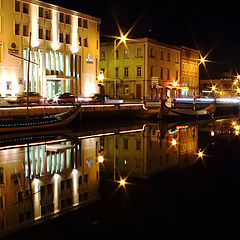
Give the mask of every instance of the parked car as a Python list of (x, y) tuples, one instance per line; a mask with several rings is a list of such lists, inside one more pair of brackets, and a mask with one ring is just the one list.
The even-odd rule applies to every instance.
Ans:
[(76, 97), (76, 96), (71, 93), (65, 92), (61, 93), (57, 93), (54, 97), (48, 99), (48, 102), (52, 104), (55, 103), (60, 104), (73, 103), (71, 104), (75, 103)]
[[(19, 92), (21, 93), (17, 93), (15, 96), (7, 98), (7, 102), (11, 104), (17, 103), (24, 104), (22, 103), (27, 103), (27, 92)], [(35, 92), (29, 92), (28, 95), (28, 102), (31, 103), (35, 103), (40, 104), (43, 100), (43, 98), (39, 93)]]
[(92, 103), (103, 103), (111, 98), (110, 97), (109, 95), (101, 94), (96, 94), (91, 98), (93, 99), (89, 101)]

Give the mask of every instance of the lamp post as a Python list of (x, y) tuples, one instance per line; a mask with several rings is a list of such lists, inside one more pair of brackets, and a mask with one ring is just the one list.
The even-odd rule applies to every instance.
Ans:
[(113, 65), (114, 85), (114, 97), (117, 98), (117, 86), (116, 71), (116, 54), (117, 46), (117, 40), (121, 41), (118, 44), (119, 45), (123, 42), (125, 43), (127, 39), (125, 35), (122, 35), (122, 36), (115, 39), (114, 42), (114, 56), (113, 56), (114, 58)]

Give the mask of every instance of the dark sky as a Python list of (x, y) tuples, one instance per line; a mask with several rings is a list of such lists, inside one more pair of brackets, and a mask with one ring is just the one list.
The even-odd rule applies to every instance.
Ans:
[[(140, 0), (136, 1), (122, 0), (100, 0), (96, 1), (68, 0), (45, 0), (45, 1), (91, 15), (101, 18), (102, 22), (101, 27), (101, 35), (118, 35), (118, 31), (116, 21), (118, 21), (123, 32), (127, 32), (130, 27), (137, 21), (136, 25), (130, 33), (129, 37), (150, 37), (169, 44), (184, 45), (195, 48), (200, 50), (203, 56), (210, 51), (207, 59), (214, 61), (214, 63), (206, 63), (210, 76), (214, 76), (217, 72), (227, 71), (240, 72), (240, 10), (237, 1), (229, 0), (222, 1), (202, 0), (192, 1), (176, 0)], [(203, 79), (207, 77), (202, 67), (200, 72)], [(102, 38), (102, 40), (107, 40), (107, 38)]]

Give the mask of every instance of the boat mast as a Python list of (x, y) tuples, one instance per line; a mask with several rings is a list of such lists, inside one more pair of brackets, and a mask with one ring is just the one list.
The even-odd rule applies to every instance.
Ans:
[(27, 101), (26, 105), (27, 109), (26, 107), (27, 110), (26, 119), (30, 118), (29, 117), (29, 93), (30, 85), (29, 87), (30, 79), (29, 81), (30, 77), (30, 60), (31, 44), (31, 31), (30, 33), (29, 43), (28, 54), (28, 66), (27, 81)]

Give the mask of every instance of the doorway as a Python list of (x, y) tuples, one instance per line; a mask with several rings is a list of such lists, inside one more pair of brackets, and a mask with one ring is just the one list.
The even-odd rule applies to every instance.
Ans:
[(137, 84), (136, 87), (136, 97), (137, 99), (141, 99), (141, 94), (142, 96), (141, 91), (141, 84)]

